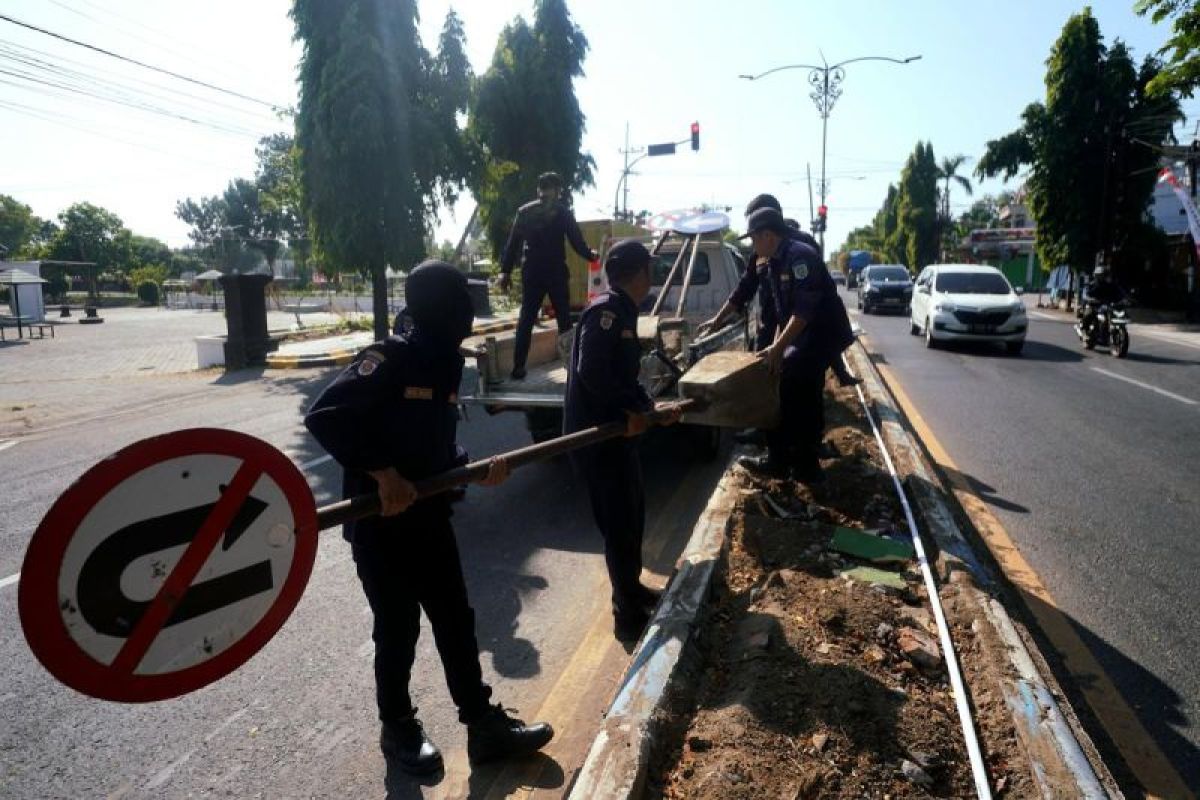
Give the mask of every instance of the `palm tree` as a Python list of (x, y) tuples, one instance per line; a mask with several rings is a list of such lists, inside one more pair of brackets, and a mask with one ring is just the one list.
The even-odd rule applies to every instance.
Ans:
[(946, 234), (952, 230), (952, 220), (950, 208), (950, 182), (956, 182), (969, 196), (973, 195), (973, 187), (971, 182), (966, 176), (958, 174), (958, 170), (966, 162), (968, 157), (962, 154), (953, 156), (944, 157), (938, 169), (938, 179), (944, 181), (944, 187), (941, 193), (943, 205), (942, 221), (943, 226), (942, 240), (944, 249), (946, 248), (945, 241)]

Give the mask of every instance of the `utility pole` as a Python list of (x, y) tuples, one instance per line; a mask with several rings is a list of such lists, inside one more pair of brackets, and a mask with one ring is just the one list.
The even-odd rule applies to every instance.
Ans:
[(808, 196), (810, 212), (809, 218), (810, 222), (810, 230), (812, 229), (815, 218), (815, 213), (813, 201), (812, 175), (811, 170), (811, 163), (806, 163), (807, 180), (808, 190)]
[[(829, 184), (826, 175), (828, 118), (836, 102), (841, 97), (841, 84), (845, 76), (844, 67), (849, 64), (862, 61), (884, 61), (902, 65), (918, 60), (922, 57), (919, 55), (901, 59), (877, 56), (858, 57), (829, 65), (822, 56), (822, 65), (798, 64), (773, 68), (757, 75), (738, 75), (743, 79), (755, 81), (781, 71), (796, 69), (809, 69), (809, 83), (813, 90), (810, 95), (822, 119), (822, 132), (821, 175), (818, 187), (821, 208), (825, 208)], [(818, 232), (822, 251), (824, 248), (824, 230)]]

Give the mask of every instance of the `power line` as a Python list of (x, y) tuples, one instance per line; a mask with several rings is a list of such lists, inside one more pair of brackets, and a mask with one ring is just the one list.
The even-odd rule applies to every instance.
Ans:
[[(0, 75), (5, 75), (74, 94), (79, 94), (95, 99), (168, 117), (231, 134), (260, 138), (258, 134), (248, 129), (228, 127), (217, 123), (208, 122), (146, 103), (121, 99), (116, 97), (106, 96), (69, 85), (47, 80), (28, 74), (0, 68)], [(19, 83), (0, 79), (0, 83), (31, 91), (37, 90)], [(43, 89), (42, 94), (47, 94)]]
[(284, 108), (279, 105), (265, 101), (231, 90), (227, 89), (131, 58), (116, 53), (39, 27), (0, 13), (0, 21), (4, 21), (80, 47), (88, 49), (116, 59), (215, 91), (280, 111)]
[[(79, 10), (61, 0), (51, 0), (57, 5), (73, 13), (91, 20), (115, 32), (173, 57), (221, 75), (237, 80), (242, 80), (248, 75), (253, 75), (254, 69), (241, 62), (237, 62), (225, 53), (220, 64), (213, 64), (197, 59), (182, 50), (195, 50), (196, 43), (175, 37), (171, 34), (148, 26), (135, 18), (123, 15), (114, 9), (105, 7), (89, 0), (76, 0), (101, 13), (104, 18), (96, 17)], [(112, 21), (114, 19), (121, 20), (147, 32), (150, 36), (143, 35)], [(221, 67), (236, 67), (239, 72), (231, 72)]]
[(51, 110), (0, 99), (0, 107), (25, 116), (86, 133), (90, 136), (97, 136), (143, 150), (149, 150), (178, 159), (188, 160), (200, 165), (227, 170), (229, 165), (197, 158), (194, 155), (182, 152), (165, 150), (151, 145), (122, 138), (83, 125), (75, 124), (68, 118)]
[[(238, 107), (224, 102), (144, 80), (97, 68), (69, 59), (58, 57), (67, 63), (76, 64), (92, 71), (84, 72), (37, 57), (55, 58), (51, 54), (0, 39), (0, 59), (6, 59), (57, 77), (71, 80), (85, 88), (115, 89), (122, 97), (129, 97), (129, 92), (133, 92), (166, 102), (179, 102), (178, 98), (166, 96), (121, 82), (128, 81), (185, 98), (251, 118), (260, 123), (270, 116), (267, 112)], [(96, 72), (119, 76), (120, 80), (101, 77)], [(202, 113), (210, 113), (210, 109), (193, 109)]]

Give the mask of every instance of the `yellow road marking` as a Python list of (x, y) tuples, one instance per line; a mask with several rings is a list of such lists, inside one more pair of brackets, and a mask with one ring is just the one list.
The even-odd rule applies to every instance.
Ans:
[(1058, 651), (1065, 667), (1076, 681), (1088, 703), (1150, 798), (1188, 799), (1194, 797), (1073, 627), (1037, 574), (997, 518), (973, 490), (905, 392), (895, 373), (885, 364), (875, 363), (876, 368), (880, 371), (909, 421), (931, 456), (948, 480), (954, 493), (1006, 575), (1016, 588), (1040, 627)]

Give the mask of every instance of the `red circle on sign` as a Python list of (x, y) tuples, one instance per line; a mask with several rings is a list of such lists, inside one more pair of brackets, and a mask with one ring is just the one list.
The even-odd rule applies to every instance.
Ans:
[[(18, 588), (18, 610), (25, 636), (36, 658), (61, 682), (85, 694), (102, 699), (126, 702), (142, 702), (166, 699), (192, 692), (225, 676), (246, 662), (274, 636), (294, 609), (308, 581), (316, 555), (318, 527), (315, 502), (303, 474), (283, 453), (253, 436), (221, 429), (189, 429), (142, 440), (121, 450), (88, 470), (56, 500), (34, 533), (25, 556)], [(275, 482), (286, 498), (295, 524), (293, 557), (281, 590), (264, 615), (239, 639), (209, 659), (173, 672), (142, 675), (95, 660), (70, 634), (61, 614), (58, 584), (65, 554), (86, 515), (111, 491), (132, 476), (163, 461), (193, 455), (231, 456), (242, 460), (242, 467), (258, 470), (255, 481), (264, 476)]]

